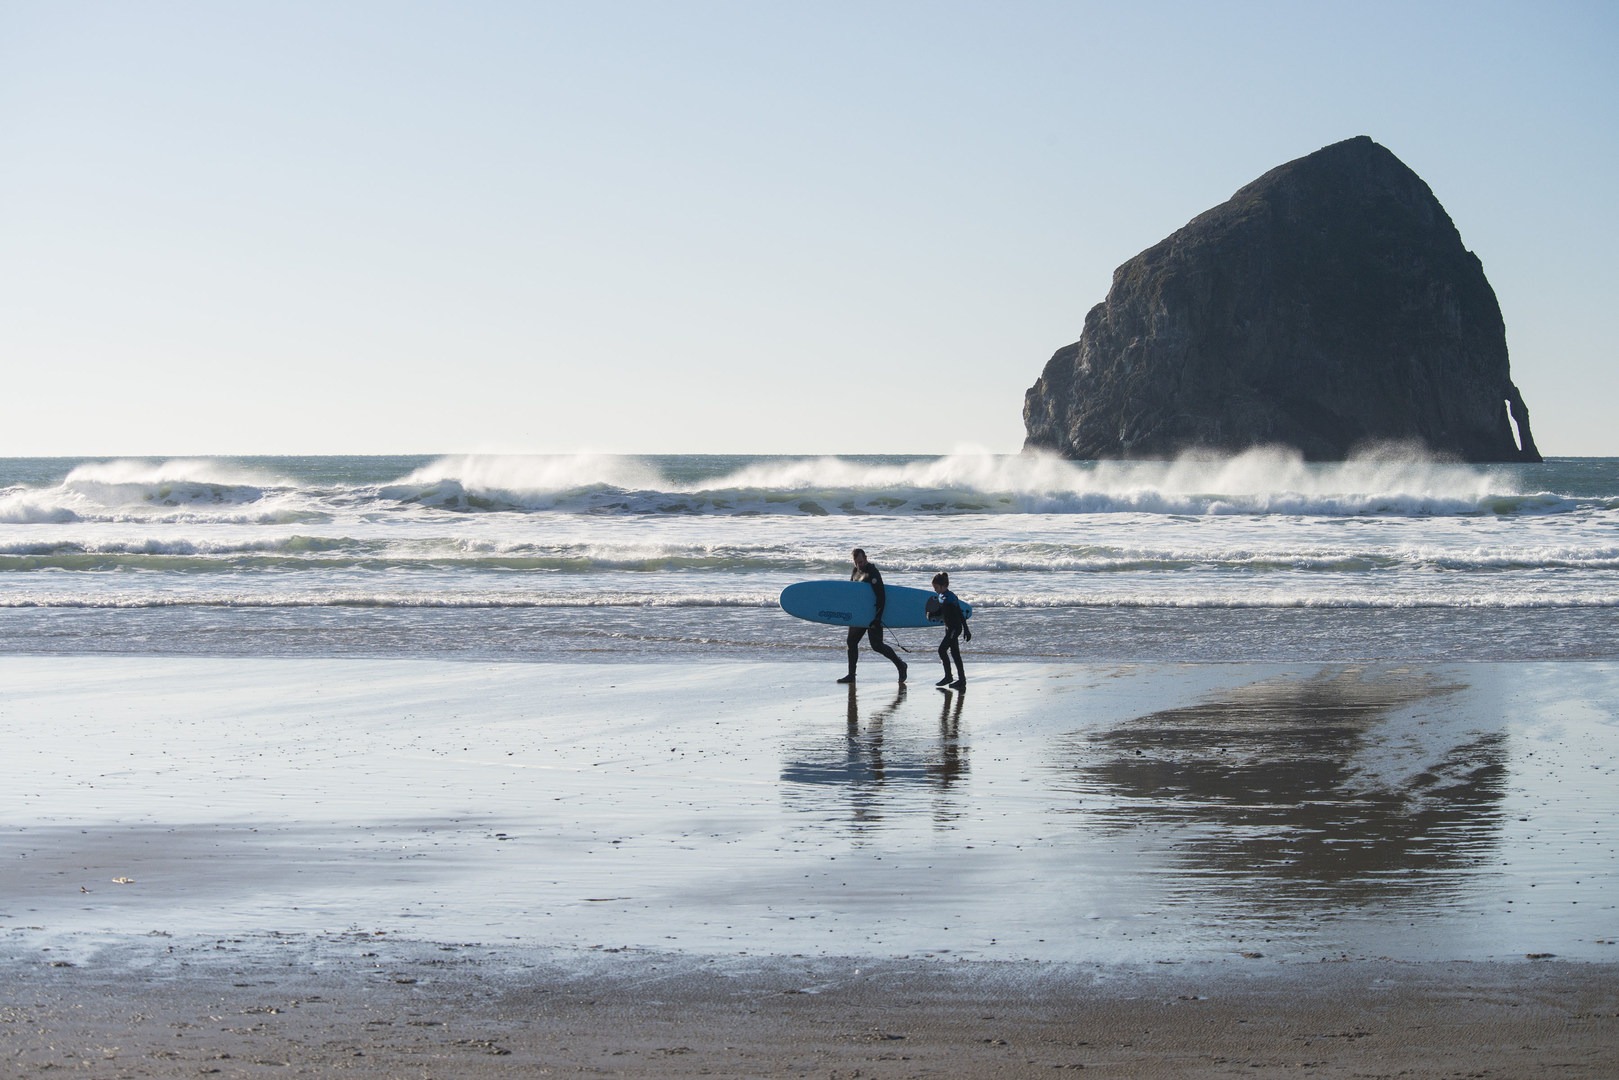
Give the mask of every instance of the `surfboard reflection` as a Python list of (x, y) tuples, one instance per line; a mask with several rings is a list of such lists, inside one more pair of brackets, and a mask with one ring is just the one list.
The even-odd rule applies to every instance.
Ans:
[(937, 826), (946, 824), (959, 815), (950, 789), (966, 775), (969, 748), (960, 735), (966, 694), (952, 691), (938, 694), (937, 725), (928, 723), (932, 702), (924, 692), (909, 702), (907, 686), (881, 694), (881, 704), (863, 714), (858, 686), (850, 684), (843, 708), (844, 729), (836, 735), (826, 734), (794, 747), (781, 772), (785, 800), (797, 810), (845, 815), (856, 829), (875, 827), (891, 816), (930, 812)]
[(1244, 903), (1278, 908), (1318, 902), (1390, 904), (1407, 898), (1430, 906), (1500, 845), (1507, 751), (1501, 726), (1473, 717), (1447, 723), (1433, 717), (1390, 723), (1394, 715), (1465, 688), (1425, 672), (1347, 668), (1254, 683), (1205, 703), (1146, 714), (1099, 733), (1070, 739), (1058, 784), (1075, 796), (1069, 811), (1084, 827), (1134, 834), (1144, 854), (1155, 850), (1182, 873), (1169, 877), (1169, 890), (1241, 894)]

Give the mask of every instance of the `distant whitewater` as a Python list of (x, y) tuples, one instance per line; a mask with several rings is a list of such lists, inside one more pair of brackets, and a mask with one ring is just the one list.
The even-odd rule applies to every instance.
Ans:
[(1504, 513), (1569, 509), (1562, 494), (1529, 485), (1517, 472), (1373, 455), (1334, 465), (1307, 465), (1296, 453), (1258, 449), (1230, 459), (1077, 463), (1042, 455), (797, 459), (709, 457), (633, 458), (611, 456), (449, 457), (424, 462), (399, 475), (389, 475), (411, 459), (329, 459), (324, 468), (309, 469), (309, 459), (200, 459), (160, 462), (112, 461), (75, 464), (55, 483), (29, 485), (9, 476), (0, 492), (0, 523), (23, 524), (82, 521), (214, 521), (232, 523), (331, 520), (364, 507), (382, 511), (413, 507), (470, 512), (567, 513), (575, 514), (868, 515), (1141, 513), (1175, 515), (1201, 514), (1410, 515)]
[(1460, 466), (1388, 451), (1332, 465), (1306, 464), (1291, 452), (1255, 451), (1231, 458), (1081, 464), (1038, 455), (961, 454), (941, 457), (545, 456), (200, 458), (174, 461), (0, 459), (0, 647), (14, 651), (618, 657), (815, 656), (839, 643), (776, 610), (775, 597), (792, 580), (845, 576), (848, 548), (865, 546), (893, 583), (921, 584), (942, 568), (978, 609), (976, 650), (1009, 658), (1240, 659), (1619, 655), (1613, 612), (1619, 600), (1619, 461), (1587, 458), (1505, 466)]

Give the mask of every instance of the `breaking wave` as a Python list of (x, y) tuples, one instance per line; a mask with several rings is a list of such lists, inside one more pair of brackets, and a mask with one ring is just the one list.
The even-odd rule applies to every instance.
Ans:
[(1045, 455), (958, 454), (939, 458), (890, 462), (832, 457), (758, 460), (703, 477), (670, 475), (649, 460), (609, 456), (444, 458), (376, 489), (378, 499), (454, 512), (488, 512), (671, 515), (836, 515), (1085, 514), (1354, 516), (1371, 514), (1416, 516), (1551, 513), (1571, 508), (1576, 501), (1553, 493), (1521, 490), (1513, 472), (1377, 453), (1335, 464), (1309, 464), (1292, 451), (1261, 449), (1228, 458), (1186, 458), (1171, 462), (1071, 462)]
[(1513, 467), (1482, 467), (1377, 453), (1330, 465), (1306, 463), (1293, 451), (1261, 449), (1226, 458), (1187, 457), (1170, 462), (1072, 462), (1042, 454), (1004, 455), (969, 453), (922, 459), (839, 458), (657, 459), (605, 455), (444, 457), (391, 476), (312, 481), (218, 459), (178, 459), (159, 463), (125, 460), (80, 464), (53, 486), (0, 488), (0, 524), (146, 523), (300, 524), (365, 513), (419, 512), (671, 516), (941, 516), (995, 514), (1136, 514), (1166, 516), (1449, 516), (1555, 514), (1593, 504), (1581, 497), (1526, 488)]
[(219, 522), (242, 524), (283, 524), (326, 516), (313, 508), (298, 506), (296, 483), (216, 459), (180, 459), (159, 463), (123, 460), (77, 465), (57, 486), (46, 488), (11, 487), (0, 493), (0, 524), (65, 524), (82, 521)]
[(893, 460), (829, 457), (701, 460), (706, 469), (679, 462), (609, 455), (443, 457), (399, 475), (360, 482), (313, 483), (212, 459), (183, 459), (164, 462), (116, 461), (79, 465), (55, 487), (12, 487), (0, 492), (0, 524), (68, 524), (76, 521), (271, 524), (314, 522), (356, 512), (553, 513), (595, 515), (941, 516), (983, 514), (1078, 514), (1355, 516), (1360, 515), (1427, 516), (1542, 514), (1566, 511), (1580, 504), (1570, 496), (1522, 488), (1513, 470), (1373, 454), (1338, 464), (1310, 464), (1291, 451), (1260, 449), (1224, 459), (1188, 457), (1173, 462), (1072, 462), (1045, 455), (958, 454), (937, 458)]
[[(62, 570), (79, 571), (156, 570), (181, 573), (292, 570), (519, 572), (571, 575), (607, 573), (733, 573), (768, 572), (814, 577), (828, 571), (821, 541), (739, 544), (632, 542), (547, 543), (435, 536), (417, 539), (293, 534), (210, 539), (175, 537), (48, 538), (0, 541), (0, 571)], [(1236, 546), (1186, 535), (1178, 543), (1136, 544), (1026, 542), (999, 538), (979, 542), (885, 547), (884, 566), (892, 573), (930, 574), (943, 564), (956, 573), (997, 574), (1017, 573), (1101, 575), (1180, 572), (1350, 575), (1391, 570), (1479, 574), (1525, 571), (1619, 571), (1619, 545), (1557, 544), (1476, 545), (1462, 548), (1431, 544), (1291, 544), (1284, 546)]]

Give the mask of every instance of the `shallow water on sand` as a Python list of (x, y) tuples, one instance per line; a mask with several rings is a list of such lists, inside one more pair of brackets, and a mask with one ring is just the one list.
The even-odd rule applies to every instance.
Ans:
[(0, 765), (8, 826), (0, 838), (0, 935), (17, 946), (102, 934), (379, 930), (434, 939), (714, 953), (912, 956), (1148, 963), (1223, 957), (1246, 960), (1563, 958), (1612, 960), (1619, 949), (1619, 784), (1619, 666), (1610, 663), (1350, 665), (978, 665), (966, 694), (933, 690), (920, 667), (904, 692), (868, 664), (854, 689), (813, 664), (547, 665), (382, 661), (1, 658), (0, 734), (11, 751)]

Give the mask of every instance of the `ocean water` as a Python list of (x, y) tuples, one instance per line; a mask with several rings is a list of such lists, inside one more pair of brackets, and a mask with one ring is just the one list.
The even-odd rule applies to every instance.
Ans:
[[(1376, 454), (1341, 464), (1306, 464), (1286, 452), (1257, 451), (1229, 459), (1147, 463), (1071, 463), (1044, 456), (840, 457), (685, 456), (217, 457), (180, 460), (0, 459), (0, 652), (15, 654), (340, 655), (498, 659), (804, 659), (836, 662), (843, 631), (797, 622), (776, 607), (780, 589), (798, 579), (847, 577), (849, 549), (864, 546), (890, 583), (922, 586), (941, 568), (975, 609), (970, 658), (1103, 661), (1619, 659), (1619, 459), (1556, 459), (1542, 465), (1471, 466)], [(893, 631), (900, 646), (931, 655), (933, 632)]]

